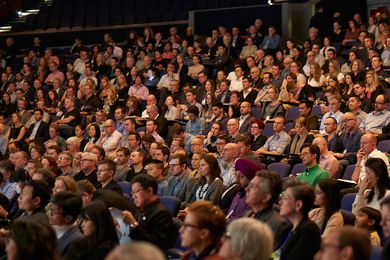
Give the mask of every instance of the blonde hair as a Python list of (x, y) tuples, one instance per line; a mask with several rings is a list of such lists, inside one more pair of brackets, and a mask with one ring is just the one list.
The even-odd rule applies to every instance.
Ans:
[(60, 176), (56, 178), (56, 182), (57, 180), (61, 180), (65, 185), (66, 189), (66, 191), (70, 191), (74, 193), (77, 193), (77, 184), (75, 180), (71, 177), (67, 176)]

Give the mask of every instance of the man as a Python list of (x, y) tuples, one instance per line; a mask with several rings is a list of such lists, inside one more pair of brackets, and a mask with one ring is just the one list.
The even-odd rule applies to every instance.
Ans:
[(315, 260), (345, 259), (346, 260), (370, 259), (371, 255), (371, 243), (369, 237), (365, 231), (354, 228), (346, 226), (338, 229), (333, 229), (330, 234), (323, 238), (322, 242), (321, 249), (315, 256)]
[(104, 159), (103, 161), (99, 162), (99, 164), (97, 172), (97, 181), (100, 183), (97, 188), (110, 190), (118, 193), (121, 194), (123, 193), (121, 188), (117, 183), (117, 182), (113, 180), (113, 177), (115, 173), (116, 169), (116, 165), (113, 161), (108, 159)]
[(164, 176), (164, 166), (162, 162), (160, 160), (152, 159), (146, 166), (145, 168), (147, 172), (147, 174), (153, 177), (157, 182), (158, 188), (157, 195), (159, 196), (163, 196), (168, 186), (168, 183)]
[[(250, 69), (250, 75), (253, 83), (253, 87), (258, 90), (262, 87), (263, 83), (261, 77), (261, 72), (260, 68), (256, 66), (256, 63), (255, 66), (251, 68)], [(255, 63), (254, 57), (251, 56), (246, 59), (254, 60), (252, 61)]]
[(389, 99), (386, 94), (381, 94), (376, 97), (374, 105), (375, 109), (375, 110), (367, 115), (362, 121), (360, 125), (360, 128), (366, 132), (372, 133), (375, 134), (381, 134), (382, 132), (382, 128), (390, 123), (390, 113), (387, 109), (388, 107)]
[(120, 182), (125, 181), (128, 174), (130, 170), (130, 168), (128, 164), (129, 163), (130, 153), (129, 149), (125, 147), (120, 147), (116, 152), (116, 168), (115, 173), (112, 179), (116, 182)]
[(356, 116), (357, 123), (358, 127), (361, 123), (363, 119), (367, 114), (368, 113), (364, 112), (361, 108), (362, 103), (360, 97), (358, 96), (351, 96), (348, 100), (348, 110)]
[(219, 45), (217, 48), (217, 52), (214, 61), (214, 68), (213, 75), (216, 75), (219, 69), (220, 70), (228, 70), (229, 66), (230, 66), (231, 62), (230, 58), (226, 51), (227, 50), (225, 45)]
[(361, 102), (360, 108), (366, 113), (368, 113), (372, 111), (372, 103), (370, 99), (366, 97), (366, 87), (364, 83), (360, 82), (355, 84), (354, 84), (353, 88), (355, 96), (359, 97)]
[(139, 175), (132, 182), (132, 196), (136, 206), (139, 210), (139, 213), (134, 216), (130, 211), (125, 211), (122, 213), (125, 221), (130, 225), (130, 236), (132, 240), (140, 240), (147, 241), (159, 247), (164, 250), (173, 246), (174, 241), (173, 236), (175, 231), (172, 221), (172, 217), (169, 212), (161, 203), (157, 195), (157, 182), (153, 177), (146, 175)]
[(146, 174), (146, 170), (144, 168), (144, 162), (145, 156), (143, 152), (139, 151), (138, 151), (131, 152), (130, 157), (130, 159), (131, 167), (126, 178), (126, 181), (131, 182), (134, 177), (138, 175), (145, 174)]
[(75, 223), (80, 213), (82, 205), (81, 197), (69, 191), (63, 191), (53, 195), (48, 213), (49, 222), (52, 226), (57, 236), (58, 248), (62, 256), (65, 256), (68, 250), (71, 243), (82, 238), (83, 236), (78, 227)]
[(282, 75), (282, 70), (280, 66), (281, 65), (274, 64), (271, 69), (272, 75), (272, 85), (275, 86), (278, 91), (280, 91), (282, 83), (283, 83), (284, 77)]
[(304, 144), (301, 149), (300, 157), (303, 163), (306, 168), (302, 173), (298, 174), (297, 179), (300, 181), (310, 184), (314, 188), (319, 181), (330, 177), (328, 172), (318, 165), (318, 163), (320, 156), (320, 150), (318, 146), (314, 144)]
[(157, 130), (158, 126), (155, 121), (156, 120), (148, 119), (146, 123), (146, 133), (147, 133), (153, 136), (157, 143), (158, 142), (160, 144), (164, 144), (165, 142), (163, 138), (158, 134)]
[(183, 91), (180, 90), (180, 85), (179, 80), (171, 80), (170, 83), (169, 88), (163, 88), (160, 92), (159, 106), (163, 106), (165, 103), (166, 98), (169, 94), (170, 95), (175, 99), (173, 100), (178, 100), (179, 105), (180, 104), (184, 104), (186, 101), (185, 95)]
[(191, 134), (192, 135), (203, 135), (205, 131), (205, 120), (203, 117), (199, 117), (199, 109), (195, 106), (189, 106), (187, 110), (188, 119), (189, 119), (187, 123), (185, 128), (187, 133)]
[(185, 146), (184, 141), (183, 139), (178, 137), (174, 137), (172, 140), (170, 148), (170, 155), (174, 155), (176, 152), (180, 151), (184, 151), (186, 154), (186, 151), (184, 149)]
[(233, 140), (240, 134), (239, 127), (239, 121), (235, 118), (231, 118), (233, 119), (229, 119), (229, 121), (227, 123), (227, 132), (229, 136), (230, 139)]
[(191, 106), (195, 106), (199, 109), (199, 113), (201, 114), (203, 110), (203, 106), (199, 103), (198, 103), (196, 98), (197, 96), (195, 89), (191, 89), (187, 91), (186, 92), (186, 105), (179, 105), (178, 108), (181, 112), (181, 118), (183, 118), (187, 116), (187, 109)]
[(23, 151), (16, 151), (13, 158), (14, 167), (15, 165), (15, 170), (24, 170), (27, 165), (27, 164), (29, 157), (27, 153)]
[(364, 133), (359, 127), (357, 116), (352, 112), (346, 112), (343, 116), (341, 123), (342, 133), (341, 138), (343, 147), (342, 148), (343, 153), (332, 153), (338, 159), (343, 159), (339, 163), (345, 166), (349, 164), (354, 164), (356, 160), (356, 154), (359, 149), (359, 143)]
[(179, 76), (176, 72), (175, 74), (175, 67), (174, 63), (170, 63), (167, 65), (166, 74), (162, 76), (157, 85), (158, 90), (163, 91), (164, 88), (168, 90), (171, 90), (171, 83), (173, 80), (177, 81), (179, 80)]
[(387, 157), (384, 153), (376, 149), (377, 141), (376, 136), (370, 133), (366, 133), (361, 137), (360, 142), (360, 148), (357, 153), (357, 159), (354, 171), (351, 179), (356, 182), (360, 182), (366, 178), (366, 169), (365, 164), (368, 158), (380, 158), (386, 163), (388, 171), (390, 172), (390, 168), (389, 161)]
[(43, 111), (40, 109), (35, 109), (34, 111), (34, 115), (33, 115), (36, 122), (30, 126), (27, 132), (25, 137), (26, 137), (25, 141), (28, 143), (32, 142), (30, 141), (35, 141), (40, 143), (41, 144), (42, 144), (49, 139), (49, 125), (46, 123), (42, 121), (43, 115)]
[(79, 53), (79, 58), (75, 60), (74, 65), (74, 70), (80, 74), (84, 74), (86, 69), (86, 64), (89, 63), (88, 54), (87, 49), (81, 49)]
[(135, 120), (131, 118), (125, 117), (125, 118), (123, 122), (123, 130), (122, 134), (123, 136), (121, 141), (119, 147), (129, 147), (129, 139), (130, 133), (132, 133), (136, 132), (136, 124)]
[(173, 196), (180, 200), (181, 204), (181, 208), (185, 208), (189, 202), (190, 202), (194, 186), (194, 180), (187, 172), (187, 166), (188, 164), (186, 155), (181, 154), (173, 155), (169, 164), (171, 168), (171, 177), (168, 181), (168, 186), (164, 194), (166, 196)]
[(320, 52), (320, 44), (316, 43), (315, 42), (312, 46), (312, 52), (314, 53), (315, 57), (315, 62), (319, 64), (321, 68), (325, 63), (325, 58)]
[(266, 51), (267, 54), (274, 54), (276, 50), (279, 46), (281, 42), (281, 36), (276, 33), (276, 27), (274, 26), (270, 26), (268, 29), (268, 35), (265, 36), (259, 47), (265, 51)]
[(275, 132), (275, 134), (268, 138), (266, 142), (263, 147), (262, 147), (255, 152), (258, 155), (265, 155), (269, 154), (274, 155), (281, 154), (285, 152), (286, 148), (291, 141), (291, 137), (283, 130), (285, 126), (285, 118), (281, 116), (277, 116), (274, 121), (273, 125), (273, 129)]
[(168, 134), (168, 126), (167, 119), (162, 115), (160, 115), (160, 113), (159, 109), (157, 105), (150, 105), (149, 107), (148, 105), (146, 111), (147, 109), (148, 118), (154, 121), (157, 126), (156, 132), (163, 138), (166, 138)]
[(112, 158), (115, 156), (115, 152), (122, 138), (123, 137), (121, 133), (115, 129), (114, 121), (111, 119), (109, 119), (104, 122), (104, 131), (99, 139), (96, 144), (97, 145), (103, 147), (108, 158)]
[(229, 119), (226, 113), (225, 113), (223, 104), (221, 102), (215, 101), (212, 105), (212, 110), (213, 114), (209, 123), (208, 122), (205, 129), (205, 133), (209, 133), (214, 122), (218, 121), (222, 123), (222, 129), (220, 130), (226, 131), (227, 127), (227, 123)]
[(27, 100), (24, 97), (17, 100), (17, 110), (19, 113), (21, 117), (21, 121), (24, 126), (28, 127), (27, 123), (30, 119), (32, 116), (31, 112), (30, 112), (27, 110), (26, 109), (28, 105), (28, 104)]
[(315, 115), (311, 115), (311, 106), (309, 102), (310, 101), (301, 101), (298, 107), (298, 109), (299, 115), (306, 118), (308, 122), (308, 130), (318, 130), (319, 128), (319, 124), (318, 117)]
[(326, 140), (328, 144), (328, 149), (333, 152), (342, 152), (342, 142), (341, 138), (337, 133), (337, 123), (336, 119), (332, 117), (329, 117), (324, 120), (324, 137)]
[(249, 216), (269, 225), (275, 236), (275, 241), (274, 248), (279, 248), (288, 234), (291, 225), (273, 209), (273, 205), (278, 201), (282, 188), (282, 182), (280, 176), (265, 170), (257, 173), (246, 188), (246, 202), (252, 210), (248, 215)]
[(81, 87), (82, 86), (86, 86), (86, 83), (88, 79), (90, 79), (95, 82), (95, 85), (98, 85), (98, 81), (95, 75), (95, 73), (90, 65), (89, 65), (85, 67), (85, 70), (83, 74), (81, 74), (79, 79)]
[(49, 64), (49, 68), (50, 72), (48, 76), (46, 78), (44, 82), (45, 84), (49, 85), (53, 85), (53, 80), (57, 78), (61, 80), (61, 82), (63, 82), (65, 78), (63, 72), (59, 71), (58, 68), (59, 64), (54, 62), (50, 62)]
[(249, 205), (246, 202), (245, 191), (250, 182), (255, 176), (256, 172), (261, 170), (261, 166), (255, 162), (244, 158), (240, 158), (235, 161), (234, 166), (236, 174), (237, 182), (239, 186), (239, 191), (235, 194), (227, 212), (226, 220), (228, 224), (234, 220), (245, 216), (250, 209)]
[(239, 157), (242, 158), (246, 158), (250, 160), (254, 161), (259, 164), (261, 164), (261, 161), (259, 157), (255, 155), (256, 154), (252, 151), (251, 146), (252, 142), (250, 136), (243, 134), (244, 135), (239, 135), (235, 140), (238, 146), (239, 146), (240, 152)]
[(61, 171), (61, 176), (71, 176), (73, 175), (72, 160), (72, 154), (69, 152), (65, 151), (60, 154), (57, 159), (57, 165)]
[(85, 180), (84, 179), (89, 181), (96, 187), (100, 186), (99, 185), (99, 181), (98, 183), (97, 176), (98, 158), (95, 154), (88, 152), (82, 154), (80, 169), (81, 171), (74, 176), (75, 181)]
[(60, 132), (61, 138), (62, 136), (65, 140), (66, 139), (74, 135), (74, 127), (79, 124), (80, 124), (81, 120), (79, 109), (76, 109), (75, 104), (75, 99), (65, 98), (64, 105), (64, 106), (66, 110), (65, 114), (61, 117), (61, 119), (53, 123), (57, 125), (58, 125)]
[(254, 104), (254, 102), (257, 96), (258, 92), (254, 89), (253, 88), (253, 82), (252, 78), (248, 77), (244, 77), (242, 80), (243, 90), (242, 89), (243, 102), (246, 101), (251, 104)]
[(310, 66), (314, 64), (315, 64), (314, 52), (310, 50), (311, 51), (308, 51), (306, 56), (307, 56), (306, 62), (302, 69), (304, 72), (305, 76), (309, 77), (310, 75)]
[(272, 100), (269, 98), (268, 91), (271, 86), (272, 86), (273, 74), (269, 72), (265, 72), (263, 75), (262, 83), (262, 88), (259, 90), (256, 98), (254, 104), (258, 106), (261, 106), (261, 102), (267, 102)]
[(228, 187), (232, 184), (236, 182), (236, 178), (234, 174), (234, 164), (235, 160), (239, 157), (240, 152), (239, 145), (235, 143), (229, 143), (225, 145), (225, 146), (222, 153), (222, 159), (223, 159), (220, 165), (221, 171), (221, 177), (223, 181), (223, 186)]
[(252, 120), (256, 117), (254, 117), (251, 115), (252, 107), (251, 103), (247, 101), (245, 101), (240, 104), (240, 112), (241, 116), (239, 118), (239, 130), (240, 134), (249, 133), (250, 127)]
[(51, 195), (52, 191), (50, 187), (46, 182), (39, 180), (30, 180), (24, 185), (18, 198), (19, 209), (24, 212), (21, 216), (30, 216), (34, 214), (40, 213), (44, 213), (45, 208), (50, 200)]
[(325, 113), (321, 121), (320, 127), (319, 130), (320, 133), (323, 134), (325, 133), (324, 126), (325, 121), (328, 117), (332, 117), (336, 119), (336, 126), (338, 125), (341, 120), (343, 113), (339, 110), (340, 108), (340, 102), (337, 98), (333, 97), (328, 100), (328, 102), (329, 112)]
[[(55, 144), (53, 145), (49, 145), (46, 147), (46, 151), (45, 155), (52, 158), (57, 161), (60, 153), (62, 152), (61, 147)], [(51, 142), (47, 143), (50, 144), (50, 143)]]
[(141, 137), (138, 132), (133, 131), (135, 132), (130, 132), (127, 139), (127, 145), (124, 147), (127, 147), (131, 152), (140, 150), (141, 148)]
[(339, 164), (337, 160), (328, 149), (328, 145), (326, 139), (320, 136), (314, 139), (312, 143), (318, 146), (320, 150), (320, 154), (319, 163), (320, 167), (328, 171), (329, 175), (333, 178), (337, 178), (338, 177), (339, 169)]
[(119, 107), (117, 108), (116, 108), (114, 112), (115, 120), (115, 129), (121, 133), (123, 136), (125, 132), (125, 130), (124, 123), (125, 125), (124, 116), (124, 112), (123, 108)]
[(228, 77), (226, 78), (231, 81), (229, 89), (231, 91), (236, 91), (241, 92), (243, 88), (242, 84), (242, 80), (244, 76), (244, 72), (243, 68), (239, 65), (234, 67), (234, 72), (229, 73)]

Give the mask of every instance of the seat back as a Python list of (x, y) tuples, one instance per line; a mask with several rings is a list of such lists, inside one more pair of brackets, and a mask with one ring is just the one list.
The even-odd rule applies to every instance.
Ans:
[(272, 136), (275, 132), (273, 129), (273, 123), (266, 123), (263, 131), (263, 135), (264, 135), (268, 137)]
[(343, 179), (350, 180), (351, 180), (353, 172), (355, 168), (355, 165), (348, 165), (345, 170), (343, 175)]
[(285, 178), (289, 176), (290, 172), (290, 170), (291, 166), (289, 164), (279, 163), (271, 163), (267, 168), (268, 170), (277, 172), (280, 176), (281, 178)]
[(286, 118), (290, 120), (294, 120), (299, 117), (299, 107), (295, 106), (296, 107), (292, 107), (288, 109), (286, 114)]
[(352, 212), (352, 206), (355, 199), (356, 193), (348, 193), (343, 196), (341, 203), (341, 209), (344, 210), (351, 212)]
[(383, 140), (379, 142), (377, 146), (377, 149), (382, 152), (386, 153), (390, 151), (390, 140)]
[(161, 203), (167, 208), (170, 213), (172, 217), (176, 217), (179, 211), (180, 206), (180, 202), (176, 197), (170, 196), (160, 196), (159, 198)]
[(127, 196), (131, 197), (131, 184), (129, 182), (125, 181), (121, 182), (118, 182), (118, 184), (121, 188), (124, 194), (125, 195), (129, 195)]
[(298, 163), (300, 164), (295, 164), (292, 169), (291, 172), (291, 174), (295, 175), (304, 171), (305, 167), (302, 163)]
[(340, 210), (343, 217), (344, 223), (344, 225), (349, 225), (353, 226), (355, 223), (355, 215), (348, 211), (344, 210)]

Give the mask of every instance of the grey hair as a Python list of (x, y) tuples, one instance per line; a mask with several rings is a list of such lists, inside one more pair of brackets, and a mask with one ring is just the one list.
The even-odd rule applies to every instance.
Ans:
[(231, 247), (232, 252), (235, 256), (239, 256), (243, 260), (266, 260), (270, 259), (274, 246), (274, 237), (273, 233), (271, 229), (268, 225), (261, 222), (255, 219), (249, 218), (241, 218), (233, 221), (228, 227), (228, 231), (230, 234), (231, 243)]
[(160, 249), (159, 249), (155, 246), (147, 242), (131, 242), (133, 243), (117, 246), (114, 250), (118, 252), (120, 254), (114, 259), (119, 260), (165, 260), (165, 256), (163, 254)]

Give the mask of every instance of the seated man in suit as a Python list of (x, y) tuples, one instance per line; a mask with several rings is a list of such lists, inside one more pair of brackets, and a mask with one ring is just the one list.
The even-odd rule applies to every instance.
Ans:
[(240, 134), (249, 133), (250, 126), (252, 121), (255, 118), (251, 115), (252, 107), (251, 102), (245, 101), (240, 104), (240, 115), (242, 115), (238, 118), (239, 122), (239, 130)]
[(194, 179), (187, 173), (187, 169), (188, 161), (186, 156), (182, 154), (174, 154), (171, 159), (170, 163), (171, 171), (171, 177), (168, 182), (168, 186), (164, 194), (166, 196), (174, 196), (181, 201), (182, 208), (184, 208), (190, 201), (194, 184)]
[(71, 192), (67, 191), (63, 191), (54, 195), (51, 200), (51, 205), (48, 212), (49, 223), (53, 226), (53, 228), (56, 233), (58, 241), (58, 248), (61, 254), (61, 255), (65, 255), (71, 242), (75, 241), (83, 237), (83, 236), (75, 222), (77, 219), (80, 212), (82, 206), (82, 202), (81, 197)]
[(121, 187), (119, 186), (117, 182), (113, 180), (113, 176), (114, 176), (116, 169), (116, 165), (112, 160), (108, 159), (105, 159), (99, 162), (99, 164), (97, 174), (97, 181), (100, 183), (97, 188), (110, 190), (113, 191), (120, 193), (118, 194), (123, 194)]
[(139, 210), (138, 214), (134, 215), (128, 211), (123, 211), (124, 220), (130, 225), (130, 235), (131, 239), (145, 241), (149, 242), (159, 247), (164, 250), (170, 248), (173, 244), (175, 240), (173, 237), (175, 231), (172, 220), (172, 217), (169, 212), (161, 203), (157, 195), (158, 185), (156, 180), (152, 176), (146, 175), (137, 175), (132, 182), (132, 196), (136, 206)]
[(46, 122), (42, 121), (44, 112), (40, 109), (38, 108), (34, 110), (34, 114), (33, 115), (36, 122), (35, 123), (30, 125), (27, 132), (25, 141), (29, 144), (32, 140), (37, 141), (42, 144), (50, 138), (49, 135), (49, 126)]

